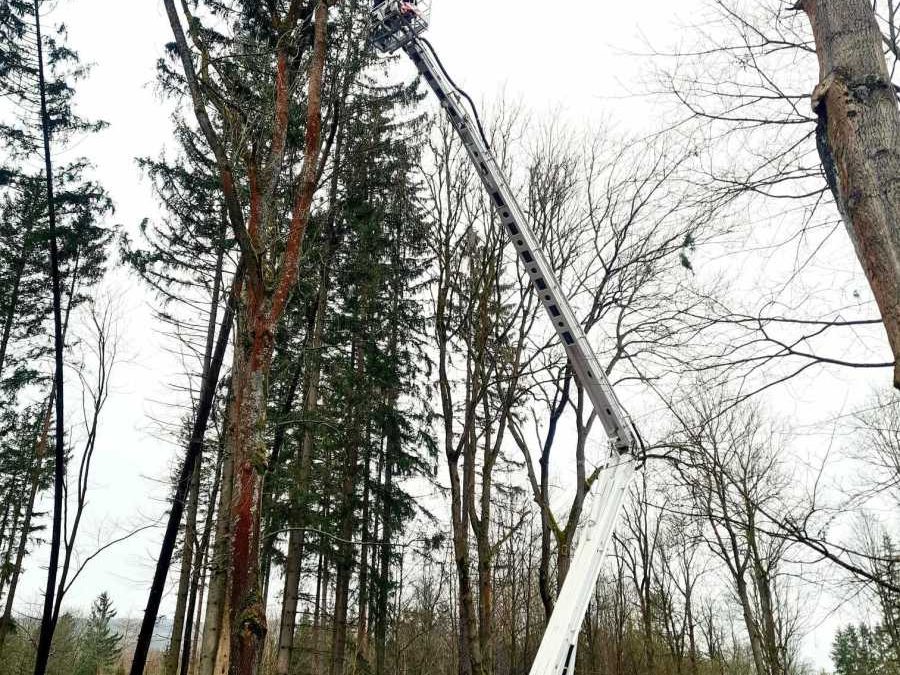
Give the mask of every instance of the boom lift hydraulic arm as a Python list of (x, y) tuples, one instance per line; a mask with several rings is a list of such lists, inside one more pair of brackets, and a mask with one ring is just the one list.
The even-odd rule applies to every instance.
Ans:
[[(390, 53), (403, 49), (437, 96), (468, 153), (519, 256), (565, 348), (573, 371), (586, 392), (609, 438), (613, 451), (600, 478), (588, 520), (585, 524), (569, 570), (530, 672), (534, 675), (568, 675), (574, 672), (575, 654), (579, 632), (601, 570), (602, 563), (614, 532), (615, 522), (636, 469), (636, 453), (639, 437), (613, 390), (540, 246), (539, 241), (492, 153), (472, 102), (452, 81), (429, 42), (420, 36), (428, 27), (427, 2), (400, 2), (393, 0), (377, 0), (373, 9), (373, 42), (381, 52)], [(464, 104), (464, 98), (471, 108), (471, 114)]]

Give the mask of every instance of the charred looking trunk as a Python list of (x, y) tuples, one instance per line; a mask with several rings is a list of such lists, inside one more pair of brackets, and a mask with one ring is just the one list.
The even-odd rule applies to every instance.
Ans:
[(34, 11), (37, 59), (38, 89), (40, 104), (49, 235), (49, 251), (53, 310), (55, 371), (54, 375), (55, 399), (54, 487), (53, 492), (53, 511), (48, 569), (42, 617), (34, 670), (35, 675), (43, 675), (47, 668), (55, 625), (54, 619), (55, 593), (62, 536), (63, 499), (66, 464), (64, 418), (63, 329), (62, 324), (61, 291), (52, 162), (50, 144), (51, 136), (50, 117), (48, 111), (46, 86), (44, 74), (44, 62), (39, 0), (34, 0)]
[(819, 119), (818, 145), (826, 177), (881, 312), (895, 360), (894, 385), (900, 389), (900, 113), (895, 92), (882, 50), (882, 37), (871, 2), (867, 0), (800, 0), (795, 7), (806, 12), (812, 26), (820, 68), (820, 81), (812, 94), (812, 106)]

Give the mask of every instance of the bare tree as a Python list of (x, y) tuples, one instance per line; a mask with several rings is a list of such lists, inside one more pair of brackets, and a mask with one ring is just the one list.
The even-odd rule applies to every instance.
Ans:
[[(687, 41), (670, 53), (651, 45), (657, 66), (658, 91), (672, 104), (669, 130), (695, 137), (701, 158), (695, 178), (699, 199), (721, 207), (722, 223), (740, 235), (740, 246), (715, 251), (713, 260), (700, 257), (700, 264), (714, 265), (724, 255), (736, 265), (765, 265), (752, 294), (711, 299), (697, 305), (697, 319), (708, 323), (707, 342), (710, 349), (697, 367), (727, 372), (731, 378), (746, 381), (739, 397), (743, 399), (820, 365), (848, 368), (894, 368), (895, 360), (886, 361), (874, 346), (883, 340), (873, 301), (866, 291), (846, 292), (863, 277), (841, 233), (842, 221), (830, 207), (829, 178), (816, 149), (826, 140), (824, 120), (808, 107), (809, 75), (816, 70), (816, 48), (800, 15), (788, 3), (774, 0), (749, 5), (728, 0), (709, 0), (702, 20), (687, 28)], [(897, 52), (894, 3), (888, 2), (886, 18), (879, 20), (884, 50), (895, 64)], [(818, 266), (828, 269), (824, 278)]]
[(739, 604), (757, 674), (782, 675), (791, 672), (798, 627), (795, 610), (788, 601), (786, 563), (792, 542), (780, 535), (767, 514), (791, 509), (786, 494), (789, 481), (781, 465), (781, 449), (775, 433), (757, 407), (729, 408), (724, 414), (714, 398), (698, 396), (691, 405), (684, 432), (691, 459), (680, 472), (690, 511), (705, 520), (703, 535), (709, 549), (727, 570), (731, 588)]

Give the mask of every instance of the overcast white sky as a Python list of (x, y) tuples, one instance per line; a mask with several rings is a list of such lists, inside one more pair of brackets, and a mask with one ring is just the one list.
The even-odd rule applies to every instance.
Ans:
[[(679, 26), (698, 19), (702, 0), (644, 0), (640, 2), (599, 2), (595, 0), (434, 0), (432, 29), (429, 36), (454, 78), (478, 101), (490, 100), (502, 90), (536, 113), (561, 113), (576, 124), (605, 120), (623, 128), (641, 127), (653, 112), (642, 99), (623, 98), (649, 66), (645, 59), (628, 54), (644, 50), (643, 36), (657, 44), (671, 44), (680, 38)], [(85, 154), (97, 165), (97, 174), (116, 202), (115, 222), (133, 230), (144, 217), (158, 218), (158, 208), (135, 163), (135, 157), (159, 154), (170, 142), (169, 110), (154, 91), (154, 66), (170, 36), (161, 1), (154, 0), (68, 0), (56, 13), (69, 27), (71, 44), (94, 68), (89, 79), (79, 86), (78, 106), (84, 116), (105, 119), (110, 128), (70, 150), (73, 155)], [(165, 352), (150, 320), (149, 297), (120, 271), (109, 282), (126, 313), (124, 349), (133, 357), (120, 367), (114, 379), (116, 390), (106, 411), (100, 434), (84, 542), (101, 539), (122, 529), (160, 516), (166, 489), (158, 482), (166, 477), (175, 448), (154, 436), (152, 418), (167, 414), (163, 402), (172, 398), (167, 386), (178, 377), (179, 363)], [(160, 533), (145, 533), (94, 562), (69, 595), (69, 605), (84, 608), (100, 590), (108, 590), (122, 615), (138, 615), (142, 610)], [(831, 641), (831, 626), (825, 626), (808, 641), (807, 652), (822, 665)], [(38, 600), (44, 572), (31, 560), (21, 599)], [(808, 391), (790, 391), (786, 398), (822, 408), (823, 402)], [(848, 403), (839, 395), (827, 404), (837, 410)], [(849, 380), (842, 378), (836, 392), (850, 388)], [(856, 387), (861, 381), (856, 374), (848, 376)]]

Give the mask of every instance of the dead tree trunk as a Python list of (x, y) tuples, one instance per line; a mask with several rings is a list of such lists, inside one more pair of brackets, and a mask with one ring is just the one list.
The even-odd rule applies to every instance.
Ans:
[(871, 3), (866, 0), (800, 0), (795, 7), (807, 13), (812, 27), (820, 69), (820, 80), (812, 95), (812, 106), (818, 117), (817, 141), (826, 177), (881, 312), (895, 360), (894, 385), (900, 389), (900, 113), (895, 92), (882, 50), (882, 36)]

